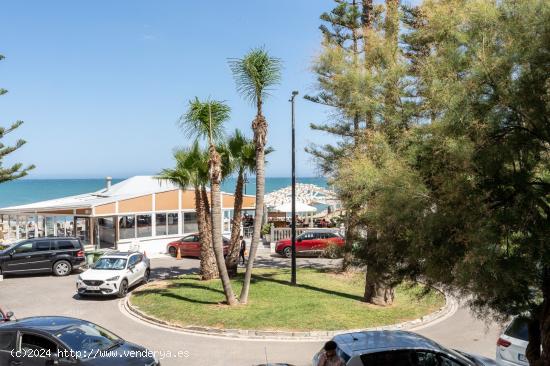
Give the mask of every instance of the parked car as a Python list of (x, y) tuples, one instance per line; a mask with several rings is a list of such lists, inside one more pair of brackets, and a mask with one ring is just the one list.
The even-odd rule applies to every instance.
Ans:
[[(200, 257), (201, 247), (198, 233), (193, 233), (182, 238), (178, 240), (171, 242), (167, 245), (167, 252), (173, 257), (177, 256), (177, 251), (179, 247), (181, 256), (188, 257)], [(230, 242), (228, 238), (223, 237), (223, 246), (224, 256), (228, 254)]]
[(18, 242), (5, 249), (0, 252), (0, 274), (24, 274), (46, 272), (52, 272), (57, 276), (67, 276), (75, 269), (85, 263), (85, 257), (83, 244), (78, 238), (68, 237), (46, 237), (44, 238), (35, 238)]
[(152, 352), (141, 346), (126, 341), (107, 330), (93, 323), (83, 320), (72, 318), (54, 316), (56, 317), (32, 317), (0, 324), (0, 365), (19, 365), (23, 366), (46, 365), (85, 365), (89, 366), (100, 365), (131, 365), (160, 366), (159, 362)]
[[(343, 237), (338, 233), (329, 231), (308, 231), (301, 234), (296, 237), (296, 250), (297, 254), (310, 255), (322, 253), (326, 249), (328, 245), (332, 245), (343, 246), (345, 241)], [(285, 239), (277, 242), (276, 244), (275, 251), (279, 254), (284, 256), (290, 259), (292, 250), (291, 245), (291, 239)]]
[(125, 297), (129, 288), (136, 284), (147, 282), (150, 275), (150, 261), (144, 254), (137, 252), (114, 252), (101, 256), (98, 260), (91, 268), (79, 275), (76, 281), (76, 289), (79, 295), (115, 295), (119, 297)]
[(499, 338), (497, 342), (496, 357), (496, 361), (498, 365), (505, 366), (528, 365), (528, 361), (526, 358), (526, 350), (528, 343), (528, 320), (523, 317), (515, 317), (506, 328), (503, 333)]
[[(337, 345), (336, 354), (349, 366), (366, 366), (370, 365), (383, 366), (482, 366), (496, 365), (495, 361), (487, 358), (448, 349), (427, 338), (415, 333), (404, 331), (366, 331), (341, 334), (336, 336), (332, 339)], [(313, 366), (317, 366), (323, 349), (313, 357)]]

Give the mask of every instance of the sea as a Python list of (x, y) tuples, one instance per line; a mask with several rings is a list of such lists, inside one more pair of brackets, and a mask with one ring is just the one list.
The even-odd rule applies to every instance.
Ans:
[[(97, 191), (105, 187), (105, 179), (21, 179), (0, 184), (0, 208), (5, 207), (32, 203), (40, 201), (58, 198)], [(266, 194), (291, 185), (291, 177), (266, 177)], [(298, 183), (314, 184), (324, 188), (328, 187), (326, 178), (320, 177), (296, 177)], [(222, 191), (230, 193), (235, 191), (236, 178), (227, 178), (222, 185)], [(246, 184), (245, 193), (255, 195), (255, 178), (249, 178)], [(120, 182), (125, 179), (113, 179), (113, 184)]]

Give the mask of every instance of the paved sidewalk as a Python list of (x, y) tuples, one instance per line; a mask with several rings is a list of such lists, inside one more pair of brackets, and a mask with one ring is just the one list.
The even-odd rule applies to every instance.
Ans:
[[(287, 362), (299, 366), (311, 365), (311, 356), (322, 346), (323, 341), (303, 341), (243, 340), (184, 334), (143, 323), (120, 312), (120, 300), (113, 298), (92, 298), (83, 300), (75, 295), (75, 284), (77, 273), (70, 276), (61, 278), (48, 275), (9, 277), (0, 282), (0, 304), (6, 309), (13, 310), (19, 318), (41, 315), (61, 315), (82, 318), (99, 324), (128, 340), (145, 346), (155, 351), (170, 352), (173, 356), (180, 352), (188, 351), (188, 357), (184, 358), (167, 357), (162, 362), (163, 366), (201, 365), (216, 366), (247, 366), (265, 363), (266, 353), (269, 362)], [(488, 326), (472, 317), (466, 309), (462, 308), (453, 317), (417, 331), (447, 346), (494, 357), (496, 339), (500, 328), (493, 323)], [(186, 258), (180, 261), (170, 257), (151, 259), (154, 278), (163, 278), (184, 273), (197, 272), (199, 260)], [(257, 261), (259, 266), (285, 266), (289, 263), (288, 259), (261, 254)], [(298, 265), (324, 267), (338, 264), (325, 259), (307, 258), (298, 258)]]

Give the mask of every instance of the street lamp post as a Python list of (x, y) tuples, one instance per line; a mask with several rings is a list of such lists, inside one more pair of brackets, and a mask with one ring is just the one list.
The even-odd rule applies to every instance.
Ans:
[(290, 101), (291, 102), (292, 126), (292, 192), (292, 204), (291, 213), (292, 217), (291, 224), (291, 246), (292, 250), (291, 257), (291, 284), (296, 286), (296, 194), (295, 187), (296, 189), (295, 168), (295, 103), (294, 103), (296, 95), (298, 95), (298, 91), (293, 91)]

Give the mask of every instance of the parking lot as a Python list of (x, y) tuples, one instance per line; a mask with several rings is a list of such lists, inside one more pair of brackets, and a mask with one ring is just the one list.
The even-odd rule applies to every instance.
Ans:
[[(251, 365), (265, 363), (267, 355), (268, 362), (286, 362), (301, 366), (309, 364), (312, 356), (321, 346), (322, 342), (318, 341), (294, 342), (266, 340), (247, 340), (186, 334), (141, 322), (120, 311), (120, 299), (108, 297), (80, 298), (75, 292), (75, 282), (78, 272), (66, 277), (56, 277), (49, 275), (20, 276), (6, 277), (0, 284), (0, 303), (5, 309), (12, 310), (18, 318), (42, 315), (55, 315), (70, 316), (89, 320), (110, 330), (127, 340), (147, 347), (152, 350), (164, 355), (163, 366), (190, 365)], [(473, 318), (466, 309), (461, 308), (450, 318), (417, 331), (445, 345), (488, 356), (494, 358), (495, 344), (499, 329), (497, 325), (484, 323)], [(197, 271), (199, 263), (197, 259), (185, 259), (178, 261), (173, 258), (166, 257), (151, 259), (152, 278), (157, 279)], [(258, 257), (258, 266), (269, 266), (286, 265), (288, 260), (263, 254)], [(338, 262), (322, 259), (299, 258), (298, 263), (303, 266), (333, 266)], [(170, 357), (184, 352), (187, 357)]]

